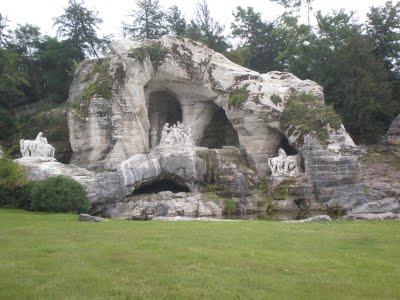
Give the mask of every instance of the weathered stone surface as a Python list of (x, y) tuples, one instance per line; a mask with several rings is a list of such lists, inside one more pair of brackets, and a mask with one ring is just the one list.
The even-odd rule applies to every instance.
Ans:
[(356, 207), (370, 202), (377, 201), (388, 197), (385, 192), (377, 190), (371, 190), (363, 184), (350, 184), (348, 185), (344, 185), (337, 187), (333, 187), (321, 189), (321, 193), (323, 193), (323, 198), (331, 199), (326, 203), (329, 209), (345, 211), (350, 210)]
[(400, 220), (400, 214), (396, 214), (389, 212), (388, 213), (372, 214), (374, 213), (365, 214), (361, 214), (347, 215), (341, 218), (344, 220), (363, 220), (367, 221), (380, 220)]
[(400, 115), (398, 115), (396, 119), (392, 122), (387, 133), (387, 142), (391, 145), (400, 145)]
[(203, 199), (201, 194), (181, 193), (175, 194), (171, 192), (161, 192), (156, 194), (132, 196), (124, 200), (124, 202), (119, 202), (115, 204), (109, 204), (97, 206), (96, 209), (104, 215), (111, 217), (132, 220), (146, 220), (158, 217), (174, 217), (178, 216), (189, 217), (210, 217), (208, 216), (218, 217), (222, 217), (222, 210), (216, 202)]
[[(220, 54), (194, 41), (170, 36), (165, 36), (158, 40), (131, 41), (125, 40), (119, 41), (111, 45), (111, 52), (105, 59), (85, 62), (79, 67), (72, 85), (69, 101), (78, 104), (72, 106), (69, 115), (70, 138), (74, 153), (72, 162), (85, 167), (114, 169), (121, 162), (136, 154), (146, 154), (150, 149), (150, 140), (157, 140), (161, 130), (168, 117), (160, 115), (164, 109), (152, 107), (152, 94), (163, 92), (170, 96), (156, 98), (160, 107), (163, 101), (172, 95), (176, 98), (181, 109), (183, 124), (191, 126), (193, 138), (197, 147), (201, 142), (205, 131), (210, 124), (213, 114), (221, 108), (238, 134), (240, 144), (245, 150), (250, 160), (255, 164), (257, 173), (265, 175), (268, 171), (268, 159), (276, 155), (285, 132), (281, 132), (280, 122), (286, 101), (294, 93), (311, 93), (323, 102), (323, 88), (310, 80), (302, 81), (291, 74), (282, 72), (273, 72), (262, 74), (249, 70), (233, 63)], [(103, 73), (97, 70), (102, 69), (111, 80), (109, 95), (94, 94), (90, 99), (80, 100), (89, 87), (95, 87)], [(242, 88), (246, 90), (242, 103), (236, 106), (229, 103), (229, 94)], [(354, 146), (347, 132), (334, 133), (342, 138), (342, 142)], [(164, 54), (153, 58), (149, 50), (156, 48)], [(281, 103), (275, 103), (270, 99), (274, 94), (282, 99)]]
[(300, 211), (300, 209), (293, 199), (287, 199), (285, 200), (274, 200), (271, 205), (273, 211)]
[(84, 222), (108, 222), (108, 220), (104, 218), (93, 216), (86, 214), (80, 214), (78, 220)]
[(349, 215), (362, 214), (369, 214), (371, 213), (376, 214), (390, 212), (395, 213), (399, 213), (400, 211), (400, 206), (399, 201), (393, 198), (386, 198), (384, 199), (367, 203), (364, 204), (356, 207), (352, 209), (352, 210), (348, 212)]

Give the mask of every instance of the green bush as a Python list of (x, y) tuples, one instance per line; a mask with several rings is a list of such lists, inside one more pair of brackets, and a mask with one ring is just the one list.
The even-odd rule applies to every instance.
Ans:
[(28, 184), (28, 182), (25, 170), (15, 162), (13, 160), (5, 158), (1, 158), (0, 161), (0, 207), (6, 206), (11, 207), (18, 207), (17, 202), (17, 191), (23, 187)]
[(36, 182), (29, 181), (28, 183), (22, 186), (16, 190), (15, 195), (15, 201), (13, 207), (22, 209), (27, 210), (31, 210), (32, 208), (31, 193), (33, 188), (36, 183)]
[(283, 122), (284, 126), (288, 127), (292, 125), (294, 126), (304, 135), (314, 132), (321, 142), (326, 143), (329, 137), (328, 126), (335, 129), (339, 129), (342, 123), (340, 117), (337, 115), (332, 106), (325, 105), (323, 101), (316, 99), (312, 94), (301, 94), (299, 95), (293, 95), (286, 104), (283, 116)]
[(236, 215), (235, 214), (236, 212), (236, 208), (237, 204), (235, 200), (236, 199), (230, 198), (224, 200), (224, 214), (230, 216)]
[(230, 108), (232, 106), (239, 109), (246, 100), (248, 96), (247, 86), (242, 86), (244, 87), (238, 88), (230, 93), (229, 98), (229, 104)]
[(90, 209), (90, 203), (85, 189), (81, 184), (70, 178), (63, 176), (57, 176), (35, 183), (31, 191), (32, 203), (32, 210), (36, 211), (59, 212), (75, 212), (79, 213), (86, 212)]

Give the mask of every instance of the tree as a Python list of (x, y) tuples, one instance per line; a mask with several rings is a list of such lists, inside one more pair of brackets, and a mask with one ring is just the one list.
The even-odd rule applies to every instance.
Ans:
[(7, 44), (9, 37), (8, 32), (7, 34), (6, 29), (8, 26), (8, 19), (5, 17), (0, 13), (0, 48), (5, 46)]
[[(233, 13), (235, 20), (235, 22), (231, 24), (232, 32), (232, 36), (240, 38), (243, 42), (240, 48), (238, 49), (240, 53), (248, 55), (246, 59), (246, 66), (260, 72), (267, 72), (273, 70), (283, 69), (277, 60), (276, 60), (283, 46), (282, 40), (275, 29), (275, 24), (264, 22), (261, 18), (260, 13), (256, 13), (251, 7), (244, 9), (241, 7), (237, 7), (236, 12)], [(243, 51), (243, 47), (249, 51)]]
[(174, 33), (179, 36), (185, 36), (186, 34), (187, 23), (182, 13), (177, 6), (174, 6), (170, 7), (166, 16), (167, 27), (169, 31)]
[(227, 50), (230, 46), (228, 43), (226, 38), (223, 33), (225, 28), (222, 26), (211, 17), (210, 10), (206, 0), (203, 0), (197, 4), (195, 11), (195, 19), (191, 21), (190, 25), (188, 27), (188, 37), (201, 42), (205, 44), (216, 51), (223, 52)]
[(155, 39), (160, 37), (166, 33), (167, 29), (165, 23), (165, 15), (160, 6), (158, 0), (136, 0), (137, 9), (129, 16), (134, 19), (131, 24), (124, 24), (123, 27), (124, 34), (126, 34), (134, 38), (142, 38)]
[(74, 50), (71, 48), (69, 43), (65, 41), (59, 41), (55, 38), (51, 37), (44, 37), (42, 42), (40, 43), (37, 55), (38, 64), (39, 64), (41, 72), (41, 86), (40, 95), (41, 99), (50, 99), (55, 100), (58, 102), (63, 102), (67, 100), (69, 91), (69, 86), (72, 81), (75, 69), (75, 68), (78, 63), (74, 58)]
[(383, 7), (372, 7), (370, 12), (368, 13), (367, 26), (367, 32), (373, 41), (375, 54), (380, 58), (385, 61), (388, 69), (396, 73), (400, 73), (400, 66), (397, 65), (400, 54), (400, 1), (393, 5), (392, 1), (388, 1)]
[(276, 2), (286, 8), (297, 9), (301, 8), (302, 6), (306, 6), (307, 10), (307, 14), (308, 24), (310, 27), (310, 13), (312, 9), (312, 4), (314, 0), (273, 0), (271, 1)]
[(83, 2), (79, 0), (69, 0), (68, 5), (65, 10), (63, 15), (55, 18), (54, 24), (57, 28), (57, 32), (60, 37), (65, 38), (75, 51), (75, 57), (80, 60), (81, 60), (88, 56), (98, 56), (99, 52), (104, 50), (109, 41), (107, 37), (99, 38), (97, 32), (98, 26), (102, 23), (102, 19), (98, 17), (98, 13), (90, 10), (83, 6)]

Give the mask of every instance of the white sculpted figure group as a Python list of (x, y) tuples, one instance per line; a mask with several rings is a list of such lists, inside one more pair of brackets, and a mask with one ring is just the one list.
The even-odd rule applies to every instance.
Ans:
[(182, 123), (178, 122), (177, 124), (170, 126), (167, 122), (164, 126), (162, 131), (161, 138), (159, 146), (162, 147), (194, 147), (195, 145), (191, 132), (191, 127), (187, 126)]
[(293, 177), (297, 176), (300, 172), (300, 169), (298, 161), (298, 155), (290, 156), (289, 157), (283, 149), (279, 149), (279, 155), (278, 157), (270, 158), (268, 161), (272, 174), (271, 176), (274, 177)]
[(27, 140), (21, 139), (20, 142), (20, 150), (23, 157), (35, 157), (54, 158), (55, 152), (55, 148), (49, 144), (48, 143), (47, 139), (44, 137), (42, 132), (40, 132), (37, 136), (35, 140)]

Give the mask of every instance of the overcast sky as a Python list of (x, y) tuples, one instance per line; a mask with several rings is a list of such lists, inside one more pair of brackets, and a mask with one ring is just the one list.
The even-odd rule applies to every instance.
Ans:
[[(68, 1), (66, 0), (0, 0), (0, 13), (8, 17), (12, 25), (30, 23), (40, 27), (43, 33), (52, 35), (56, 32), (52, 26), (54, 17), (59, 16), (63, 11)], [(208, 2), (213, 17), (229, 29), (233, 19), (232, 12), (237, 6), (250, 6), (254, 7), (256, 11), (261, 12), (264, 18), (271, 21), (280, 15), (283, 11), (280, 6), (267, 0), (209, 0)], [(104, 22), (101, 27), (102, 34), (114, 34), (117, 39), (120, 35), (121, 31), (121, 22), (125, 20), (130, 11), (135, 8), (135, 0), (86, 0), (85, 3), (91, 9), (96, 9)], [(321, 10), (326, 13), (332, 10), (344, 9), (356, 11), (359, 20), (364, 20), (367, 12), (371, 6), (376, 6), (384, 4), (387, 0), (315, 0), (314, 7), (314, 11)], [(187, 19), (193, 18), (193, 9), (198, 0), (160, 0), (160, 4), (164, 7), (176, 5), (183, 11)]]

